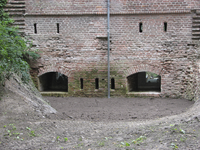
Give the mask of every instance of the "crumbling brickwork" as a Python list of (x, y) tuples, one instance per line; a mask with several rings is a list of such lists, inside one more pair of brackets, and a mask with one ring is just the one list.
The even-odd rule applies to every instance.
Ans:
[[(128, 0), (111, 0), (110, 35), (110, 46), (111, 53), (110, 57), (111, 69), (111, 76), (115, 81), (115, 89), (111, 90), (111, 96), (135, 96), (139, 95), (146, 96), (183, 97), (191, 99), (198, 96), (199, 61), (200, 19), (200, 0), (136, 0), (132, 1)], [(41, 83), (37, 81), (36, 75), (39, 77), (44, 74), (50, 72), (58, 72), (68, 76), (68, 96), (107, 96), (107, 0), (26, 0), (26, 10), (24, 14), (25, 26), (24, 32), (29, 39), (33, 42), (33, 46), (41, 52), (41, 58), (36, 62), (32, 62), (33, 73), (36, 85)], [(147, 92), (143, 93), (129, 92), (129, 85), (127, 77), (139, 72), (150, 72), (155, 73), (161, 77), (161, 91), (156, 93)], [(99, 88), (95, 90), (95, 78), (99, 78)], [(83, 80), (84, 89), (80, 89), (80, 78), (84, 79)]]

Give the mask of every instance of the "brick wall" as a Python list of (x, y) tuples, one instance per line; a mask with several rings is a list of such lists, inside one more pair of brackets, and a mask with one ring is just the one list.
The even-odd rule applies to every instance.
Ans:
[[(26, 3), (27, 9), (27, 13), (30, 14), (30, 13), (37, 14), (63, 14), (90, 13), (106, 13), (107, 11), (107, 0), (54, 0), (27, 0)], [(128, 0), (111, 0), (111, 13), (140, 13), (161, 12), (165, 12), (190, 11), (191, 9), (195, 9), (199, 8), (200, 4), (199, 5), (199, 0), (136, 0), (132, 1)]]
[[(127, 96), (134, 96), (134, 93), (128, 92), (128, 88), (127, 77), (137, 72), (148, 71), (155, 73), (161, 76), (161, 91), (158, 96), (171, 97), (182, 97), (191, 98), (195, 96), (196, 89), (194, 88), (197, 84), (198, 74), (198, 64), (196, 63), (198, 55), (199, 42), (192, 40), (192, 18), (195, 14), (190, 11), (200, 5), (198, 0), (139, 0), (132, 1), (124, 0), (111, 0), (111, 32), (110, 30), (111, 37), (110, 41), (111, 47), (111, 77), (115, 79), (115, 90), (111, 90), (111, 95), (116, 96), (122, 95)], [(33, 42), (33, 46), (41, 51), (41, 59), (31, 67), (38, 70), (38, 76), (48, 72), (59, 72), (66, 75), (69, 83), (68, 96), (106, 96), (107, 90), (107, 33), (106, 0), (97, 0), (89, 1), (79, 0), (75, 1), (49, 0), (38, 1), (34, 0), (26, 0), (26, 13), (25, 17), (26, 27), (25, 33)], [(84, 78), (84, 89), (80, 89), (80, 78)], [(95, 89), (95, 78), (99, 78), (99, 89)], [(37, 24), (37, 34), (34, 33), (34, 24)], [(139, 23), (142, 23), (142, 32), (139, 32)], [(164, 22), (167, 23), (167, 31), (164, 31)], [(57, 24), (59, 24), (59, 33), (57, 33)]]

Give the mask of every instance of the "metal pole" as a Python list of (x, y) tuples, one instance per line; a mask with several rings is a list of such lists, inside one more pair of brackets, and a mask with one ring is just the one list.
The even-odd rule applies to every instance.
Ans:
[(107, 60), (108, 64), (108, 98), (110, 98), (110, 0), (107, 0), (107, 35), (108, 49), (108, 53), (107, 58), (108, 56)]

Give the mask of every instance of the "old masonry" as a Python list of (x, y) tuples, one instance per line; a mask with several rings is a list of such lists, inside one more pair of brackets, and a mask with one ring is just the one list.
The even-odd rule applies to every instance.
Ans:
[[(15, 21), (13, 25), (18, 26), (21, 34), (33, 43), (33, 49), (39, 49), (41, 58), (34, 62), (30, 62), (32, 78), (37, 88), (44, 94), (49, 95), (61, 94), (69, 96), (107, 97), (108, 85), (109, 82), (110, 88), (111, 96), (126, 96), (128, 97), (139, 96), (179, 97), (191, 99), (198, 98), (200, 60), (199, 54), (200, 48), (200, 0), (110, 0), (110, 6), (107, 0), (8, 0), (5, 9)], [(108, 80), (108, 61), (107, 63), (108, 50), (110, 50), (110, 77)], [(108, 25), (107, 21), (109, 12), (110, 18), (110, 39), (107, 33)], [(109, 6), (110, 12), (107, 11)]]

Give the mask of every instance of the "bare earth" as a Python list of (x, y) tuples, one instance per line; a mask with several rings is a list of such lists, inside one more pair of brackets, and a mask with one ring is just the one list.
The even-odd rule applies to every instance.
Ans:
[(73, 150), (71, 149), (95, 150), (171, 150), (175, 149), (180, 150), (200, 150), (200, 104), (198, 100), (194, 105), (194, 102), (182, 99), (142, 98), (70, 98), (72, 97), (63, 98), (46, 97), (51, 105), (57, 109), (58, 113), (44, 115), (38, 112), (39, 110), (31, 108), (23, 98), (9, 91), (3, 91), (6, 93), (0, 101), (0, 150)]
[(105, 122), (118, 121), (133, 121), (138, 120), (155, 119), (167, 116), (179, 114), (186, 111), (195, 101), (189, 101), (185, 99), (178, 99), (146, 98), (109, 98), (111, 99), (105, 98), (82, 98), (68, 97), (64, 98), (60, 97), (45, 97), (50, 103), (50, 105), (58, 111), (58, 116), (63, 119), (81, 120), (90, 121), (101, 121)]

